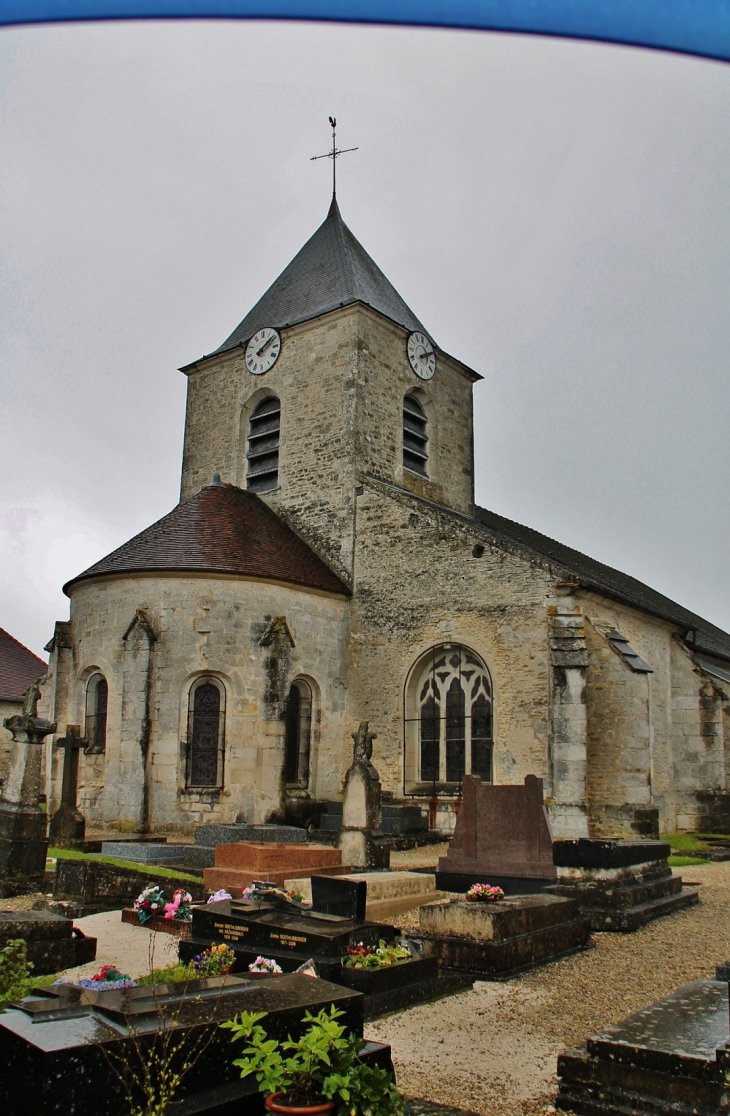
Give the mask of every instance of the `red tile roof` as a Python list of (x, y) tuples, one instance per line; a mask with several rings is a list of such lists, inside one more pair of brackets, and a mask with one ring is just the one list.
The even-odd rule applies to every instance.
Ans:
[(81, 581), (99, 576), (140, 572), (222, 573), (275, 580), (326, 592), (349, 596), (348, 588), (314, 551), (255, 494), (230, 485), (217, 483), (205, 487), (196, 495), (66, 584), (64, 593)]
[(48, 664), (37, 656), (2, 628), (0, 628), (0, 700), (22, 701), (24, 693), (35, 679), (47, 672)]

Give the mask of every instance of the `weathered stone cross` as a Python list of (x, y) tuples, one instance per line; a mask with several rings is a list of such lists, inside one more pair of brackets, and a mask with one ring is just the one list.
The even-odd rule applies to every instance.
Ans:
[(64, 841), (82, 841), (85, 836), (85, 819), (77, 807), (79, 751), (90, 742), (81, 736), (80, 725), (67, 725), (65, 737), (56, 740), (56, 746), (64, 749), (61, 805), (51, 819), (49, 827), (49, 837)]

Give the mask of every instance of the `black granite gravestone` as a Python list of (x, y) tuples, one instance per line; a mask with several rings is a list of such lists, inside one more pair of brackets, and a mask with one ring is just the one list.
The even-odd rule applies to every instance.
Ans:
[[(182, 1083), (180, 1112), (220, 1113), (229, 1093), (238, 1116), (264, 1112), (255, 1081), (240, 1082), (238, 1069), (231, 1063), (240, 1051), (230, 1043), (230, 1033), (217, 1025), (244, 1010), (267, 1012), (265, 1026), (271, 1037), (299, 1036), (307, 1026), (302, 1022), (306, 1009), (314, 1013), (333, 1004), (346, 1013), (340, 1020), (353, 1034), (362, 1035), (362, 994), (299, 974), (273, 977), (247, 974), (245, 978), (231, 976), (171, 985), (102, 992), (65, 985), (36, 990), (34, 994), (0, 1014), (0, 1064), (2, 1068), (2, 1116), (122, 1116), (130, 1111), (108, 1058), (122, 1054), (133, 1064), (139, 1050), (147, 1051), (162, 1027), (175, 1026), (176, 1040), (210, 1027), (210, 1043)], [(389, 1049), (381, 1047), (375, 1054), (389, 1063)]]
[(584, 1049), (562, 1053), (558, 1059), (558, 1075), (562, 1080), (555, 1105), (581, 1116), (625, 1116), (629, 1113), (651, 1113), (655, 1116), (715, 1116), (730, 1112), (730, 1100), (727, 1083), (730, 1078), (730, 1028), (728, 1020), (728, 985), (722, 980), (698, 980), (589, 1039)]
[(191, 939), (180, 941), (179, 948), (180, 957), (187, 961), (214, 942), (226, 942), (237, 954), (237, 968), (245, 969), (259, 954), (275, 959), (285, 971), (292, 971), (310, 958), (314, 959), (321, 976), (328, 980), (337, 980), (341, 970), (340, 959), (348, 947), (362, 942), (366, 945), (377, 945), (380, 939), (392, 940), (396, 933), (394, 927), (305, 909), (295, 904), (286, 905), (273, 898), (260, 900), (226, 900), (193, 908)]
[(365, 920), (367, 893), (367, 882), (328, 876), (312, 876), (311, 880), (312, 894), (312, 907), (314, 911), (360, 921)]

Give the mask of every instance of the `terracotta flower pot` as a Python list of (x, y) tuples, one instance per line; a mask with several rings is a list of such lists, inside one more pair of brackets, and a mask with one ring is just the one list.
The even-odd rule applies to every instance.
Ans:
[(268, 1111), (283, 1116), (331, 1116), (335, 1109), (335, 1101), (325, 1101), (320, 1104), (309, 1106), (291, 1106), (280, 1103), (278, 1098), (284, 1097), (283, 1091), (266, 1097), (265, 1104)]

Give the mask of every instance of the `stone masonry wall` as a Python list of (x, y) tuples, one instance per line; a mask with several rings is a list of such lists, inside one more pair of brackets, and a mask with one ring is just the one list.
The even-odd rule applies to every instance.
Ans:
[[(106, 676), (109, 688), (106, 757), (80, 757), (80, 803), (90, 829), (138, 829), (139, 813), (134, 804), (126, 802), (124, 773), (120, 763), (120, 736), (125, 665), (125, 633), (141, 608), (156, 636), (150, 655), (149, 826), (157, 832), (190, 833), (195, 823), (207, 820), (231, 822), (239, 818), (260, 822), (280, 806), (284, 724), (273, 718), (266, 698), (270, 690), (271, 648), (260, 643), (271, 617), (284, 616), (294, 641), (289, 662), (290, 677), (305, 676), (311, 683), (315, 700), (311, 785), (313, 794), (333, 799), (340, 791), (340, 758), (344, 709), (347, 601), (274, 584), (221, 577), (135, 577), (79, 584), (72, 592), (71, 625), (74, 665), (64, 722), (84, 724), (85, 682), (96, 669)], [(222, 792), (188, 792), (184, 789), (187, 724), (187, 693), (194, 680), (204, 673), (214, 673), (226, 687), (226, 739), (225, 784)]]
[[(203, 363), (189, 374), (181, 499), (187, 499), (219, 472), (223, 480), (245, 487), (248, 422), (252, 410), (266, 395), (277, 395), (281, 403), (279, 487), (264, 498), (318, 551), (347, 582), (352, 578), (355, 485), (360, 474), (370, 474), (470, 514), (473, 488), (471, 396), (473, 376), (447, 355), (438, 353), (435, 379), (424, 385), (412, 372), (406, 356), (407, 331), (361, 305), (354, 305), (283, 331), (281, 355), (271, 371), (260, 377), (246, 371), (242, 347)], [(402, 470), (402, 400), (407, 391), (416, 391), (429, 419), (429, 479)]]
[(701, 812), (697, 797), (697, 791), (720, 793), (726, 789), (722, 702), (721, 692), (711, 678), (702, 674), (694, 664), (686, 649), (675, 640), (671, 647), (671, 690), (673, 779), (677, 830), (692, 830), (699, 824)]
[[(405, 492), (396, 494), (371, 480), (358, 500), (356, 531), (355, 596), (351, 606), (351, 633), (348, 657), (349, 684), (345, 738), (365, 719), (377, 734), (372, 756), (385, 790), (403, 793), (404, 687), (411, 668), (430, 647), (449, 642), (464, 644), (482, 657), (491, 674), (494, 696), (494, 780), (501, 783), (517, 783), (530, 773), (546, 778), (546, 793), (550, 794), (548, 682), (547, 607), (553, 595), (554, 572), (495, 542), (477, 525), (418, 501)], [(483, 557), (473, 557), (474, 544), (485, 545)]]

